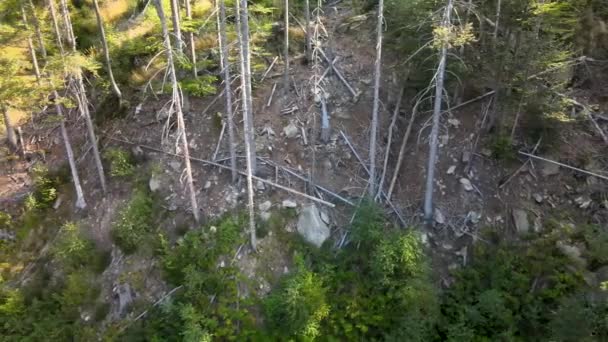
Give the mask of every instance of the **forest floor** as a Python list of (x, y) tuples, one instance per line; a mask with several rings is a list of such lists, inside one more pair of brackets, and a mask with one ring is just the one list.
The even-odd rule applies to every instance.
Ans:
[[(391, 202), (403, 221), (387, 206), (387, 212), (398, 225), (419, 229), (430, 247), (438, 280), (449, 285), (447, 271), (467, 262), (467, 247), (483, 239), (480, 229), (489, 227), (503, 235), (513, 236), (520, 232), (539, 230), (559, 213), (570, 213), (563, 218), (574, 223), (579, 215), (604, 224), (608, 221), (608, 189), (606, 182), (548, 163), (519, 158), (509, 161), (494, 159), (490, 147), (493, 135), (479, 130), (486, 100), (476, 102), (444, 115), (441, 126), (439, 155), (435, 183), (435, 223), (432, 228), (423, 226), (421, 209), (427, 166), (430, 113), (422, 112), (416, 118)], [(328, 34), (324, 49), (330, 59), (338, 57), (336, 64), (351, 85), (360, 95), (356, 101), (333, 72), (329, 73), (323, 86), (328, 95), (331, 129), (329, 143), (321, 143), (319, 137), (319, 110), (310, 95), (312, 69), (298, 56), (293, 57), (288, 91), (283, 95), (281, 64), (277, 64), (263, 81), (255, 74), (254, 109), (257, 154), (260, 159), (258, 176), (336, 204), (336, 209), (320, 205), (330, 218), (333, 238), (336, 245), (345, 242), (354, 207), (322, 191), (315, 191), (285, 170), (291, 170), (355, 204), (366, 191), (368, 175), (343, 137), (342, 131), (364, 162), (368, 161), (369, 127), (373, 100), (374, 16), (358, 16), (347, 3), (325, 8), (324, 21)], [(148, 94), (127, 117), (101, 127), (100, 138), (102, 149), (119, 146), (134, 151), (140, 163), (152, 172), (163, 207), (172, 214), (156, 224), (168, 231), (174, 240), (179, 238), (181, 226), (193, 225), (183, 177), (183, 163), (172, 155), (145, 149), (146, 145), (174, 153), (176, 137), (173, 131), (162, 139), (164, 122), (157, 119), (169, 96)], [(102, 295), (112, 299), (117, 307), (115, 292), (126, 274), (137, 274), (144, 279), (136, 294), (152, 303), (168, 291), (160, 276), (155, 260), (148, 255), (124, 255), (112, 245), (110, 230), (117, 211), (130, 197), (134, 185), (117, 179), (112, 181), (105, 197), (99, 189), (94, 166), (84, 135), (81, 120), (70, 126), (78, 156), (85, 156), (79, 164), (89, 207), (85, 213), (76, 213), (72, 219), (79, 218), (98, 245), (112, 251), (112, 264), (102, 275), (104, 287)], [(237, 185), (231, 185), (230, 172), (194, 161), (193, 170), (197, 199), (205, 222), (245, 207), (246, 184), (242, 176)], [(219, 141), (218, 161), (228, 157), (227, 135), (220, 141), (221, 122), (216, 114), (224, 109), (223, 99), (189, 97), (185, 106), (187, 134), (192, 157), (212, 161)], [(561, 130), (551, 149), (539, 148), (544, 157), (605, 175), (608, 168), (608, 150), (590, 124), (573, 124), (566, 130)], [(268, 266), (274, 274), (282, 272), (291, 265), (291, 256), (285, 254), (275, 237), (270, 234), (260, 240), (259, 254), (253, 254), (248, 247), (241, 249), (238, 264), (249, 277), (258, 279), (262, 293), (272, 285), (256, 272), (261, 261), (273, 260)], [(387, 53), (385, 57), (381, 97), (379, 166), (384, 159), (387, 132), (402, 81), (397, 76), (398, 58)], [(27, 162), (8, 161), (0, 172), (0, 198), (6, 203), (31, 187)], [(399, 113), (389, 161), (385, 186), (390, 182), (402, 137), (411, 115), (412, 99), (405, 96)], [(300, 207), (311, 200), (256, 182), (256, 207), (269, 200), (274, 208), (281, 208), (283, 200), (293, 200)], [(51, 165), (63, 165), (64, 155), (56, 130), (41, 135), (26, 131), (29, 146), (54, 146), (46, 158)], [(237, 138), (242, 138), (241, 121), (237, 121)], [(469, 181), (473, 189), (464, 187), (462, 178)], [(285, 229), (293, 231), (295, 222), (289, 222)], [(243, 155), (244, 147), (238, 144), (238, 155)], [(535, 146), (520, 146), (528, 152)], [(65, 199), (61, 206), (74, 205)], [(296, 133), (290, 132), (290, 125), (297, 127)], [(276, 85), (271, 104), (267, 104)]]

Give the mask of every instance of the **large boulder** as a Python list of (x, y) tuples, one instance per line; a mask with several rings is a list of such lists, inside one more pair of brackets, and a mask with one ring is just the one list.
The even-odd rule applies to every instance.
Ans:
[(301, 211), (298, 219), (297, 228), (298, 233), (304, 238), (304, 240), (318, 247), (320, 247), (323, 243), (330, 235), (330, 230), (326, 223), (322, 219), (321, 213), (316, 206), (311, 204), (304, 207)]
[(529, 232), (530, 228), (530, 224), (528, 220), (528, 215), (526, 211), (521, 209), (515, 209), (512, 211), (512, 215), (516, 230), (519, 234), (525, 234)]

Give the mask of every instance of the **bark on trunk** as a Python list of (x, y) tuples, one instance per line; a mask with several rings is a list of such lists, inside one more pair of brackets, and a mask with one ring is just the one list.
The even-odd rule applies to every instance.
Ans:
[(120, 90), (114, 78), (113, 71), (112, 71), (110, 55), (106, 37), (105, 32), (103, 20), (101, 16), (99, 7), (98, 0), (93, 0), (97, 22), (99, 29), (100, 35), (104, 56), (106, 63), (108, 75), (109, 76), (113, 91), (120, 101), (122, 99), (122, 95)]
[[(92, 147), (92, 150), (102, 190), (105, 193), (107, 189), (106, 186), (106, 181), (100, 154), (97, 143), (97, 139), (94, 130), (94, 126), (90, 114), (88, 106), (89, 104), (81, 72), (73, 78), (76, 82), (75, 96), (77, 99), (80, 114), (84, 117), (86, 123), (89, 140)], [(65, 0), (62, 0), (62, 8), (64, 24), (67, 32), (73, 37), (73, 30), (69, 13)], [(72, 38), (70, 42), (72, 50), (76, 53), (76, 41)], [(61, 40), (61, 36), (58, 30), (56, 33), (58, 42)]]
[[(194, 33), (192, 32), (188, 32), (188, 37), (190, 50), (190, 54), (191, 60), (193, 67), (193, 76), (195, 79), (198, 78), (198, 72), (196, 64), (196, 52), (194, 40)], [(191, 20), (192, 18), (192, 12), (191, 7), (190, 0), (184, 0), (186, 9), (186, 13), (187, 19)]]
[(306, 55), (307, 61), (310, 63), (312, 60), (312, 46), (311, 39), (310, 12), (310, 6), (309, 1), (311, 0), (305, 0), (305, 9), (304, 7), (305, 15), (305, 28), (306, 32), (305, 33)]
[(383, 26), (383, 12), (384, 0), (379, 0), (378, 10), (377, 27), (376, 57), (374, 66), (375, 70), (374, 79), (374, 97), (372, 113), (372, 117), (370, 137), (370, 143), (369, 156), (370, 164), (369, 169), (370, 173), (369, 184), (369, 194), (371, 198), (376, 195), (376, 150), (378, 122), (379, 100), (379, 92), (381, 76), (381, 57), (383, 32), (382, 34)]
[(401, 101), (405, 90), (405, 86), (402, 86), (398, 96), (397, 102), (396, 106), (394, 110), (392, 119), (388, 129), (388, 137), (381, 177), (379, 182), (378, 191), (376, 195), (376, 199), (380, 198), (383, 190), (383, 187), (387, 169), (388, 167), (388, 163), (392, 142), (393, 132), (396, 126), (396, 120), (400, 110)]
[[(426, 190), (424, 200), (424, 217), (427, 224), (432, 223), (433, 211), (433, 198), (435, 165), (437, 159), (439, 126), (444, 88), (444, 77), (446, 65), (447, 53), (447, 43), (444, 42), (440, 51), (440, 58), (436, 76), (435, 97), (434, 102), (432, 130), (431, 132), (426, 184)], [(449, 0), (445, 12), (442, 26), (446, 28), (451, 24), (451, 14), (453, 6), (453, 0)]]
[(239, 32), (240, 54), (241, 84), (242, 106), (244, 126), (244, 139), (246, 151), (247, 176), (248, 198), (249, 226), (250, 240), (252, 248), (256, 251), (257, 243), (255, 228), (254, 199), (254, 192), (252, 180), (252, 175), (254, 174), (255, 150), (255, 142), (253, 138), (251, 102), (251, 78), (249, 66), (249, 35), (247, 5), (247, 0), (239, 0), (236, 2), (237, 10), (237, 25)]
[(226, 9), (224, 0), (219, 0), (219, 10), (218, 14), (219, 20), (219, 40), (221, 48), (221, 62), (223, 70), (223, 75), (225, 87), (226, 118), (228, 125), (228, 131), (229, 147), (232, 177), (232, 182), (236, 184), (238, 173), (237, 175), (236, 154), (236, 144), (234, 134), (234, 115), (232, 105), (232, 95), (229, 59), (229, 51), (226, 39)]
[(47, 53), (46, 50), (42, 33), (40, 28), (40, 24), (37, 16), (36, 13), (35, 7), (32, 1), (33, 0), (29, 0), (29, 5), (31, 9), (32, 13), (33, 26), (34, 26), (36, 37), (37, 38), (42, 58), (46, 61), (47, 57)]
[(187, 182), (193, 214), (195, 221), (199, 223), (199, 213), (193, 181), (187, 136), (183, 116), (180, 90), (178, 86), (170, 40), (165, 17), (160, 0), (154, 0), (159, 18), (160, 18), (168, 66), (168, 71), (172, 85), (173, 95), (173, 100), (175, 107), (177, 116), (178, 128), (178, 136), (182, 143), (183, 155), (186, 170)]
[[(39, 85), (41, 81), (41, 77), (40, 70), (36, 53), (33, 43), (32, 39), (31, 34), (28, 33), (27, 41), (30, 54), (32, 60), (32, 64), (34, 69), (34, 74)], [(29, 27), (25, 7), (22, 5), (21, 7), (23, 23), (26, 31), (29, 31)]]
[(77, 208), (82, 209), (86, 208), (86, 202), (84, 196), (77, 169), (73, 151), (69, 137), (67, 131), (64, 120), (63, 112), (61, 108), (61, 105), (57, 103), (59, 96), (56, 90), (54, 93), (56, 110), (62, 120), (60, 125), (61, 133), (63, 138), (69, 165), (70, 167), (73, 182), (77, 198), (75, 204)]
[(289, 0), (284, 0), (285, 10), (284, 14), (285, 18), (284, 39), (284, 60), (285, 64), (284, 77), (283, 83), (284, 82), (283, 94), (286, 95), (289, 89)]
[(18, 147), (17, 143), (17, 139), (15, 133), (15, 131), (9, 116), (8, 115), (8, 109), (6, 108), (2, 108), (3, 115), (4, 121), (4, 125), (6, 130), (6, 134), (7, 140), (11, 148), (15, 150), (16, 151)]
[(171, 13), (173, 28), (173, 32), (175, 36), (175, 42), (176, 50), (179, 54), (183, 52), (183, 41), (181, 31), (180, 20), (178, 0), (170, 0), (171, 8)]
[(68, 6), (66, 0), (60, 0), (61, 11), (64, 24), (64, 29), (65, 27), (67, 41), (70, 46), (75, 46), (76, 44), (75, 38), (72, 26), (71, 19), (69, 15), (69, 11)]

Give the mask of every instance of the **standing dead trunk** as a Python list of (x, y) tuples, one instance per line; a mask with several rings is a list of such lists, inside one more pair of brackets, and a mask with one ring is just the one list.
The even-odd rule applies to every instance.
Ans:
[(119, 101), (123, 98), (120, 90), (114, 78), (113, 72), (112, 70), (108, 44), (106, 38), (103, 20), (101, 16), (99, 7), (98, 0), (93, 0), (97, 22), (99, 28), (101, 41), (108, 74), (114, 94), (118, 97)]
[(71, 22), (71, 17), (70, 19), (68, 5), (66, 0), (60, 0), (60, 2), (62, 17), (64, 23), (64, 27), (66, 32), (66, 37), (67, 41), (70, 46), (75, 46), (76, 44), (75, 38)]
[(381, 177), (379, 182), (378, 191), (376, 195), (377, 200), (381, 195), (383, 190), (386, 173), (388, 167), (388, 163), (392, 142), (393, 132), (396, 126), (396, 120), (400, 110), (401, 101), (404, 94), (405, 88), (406, 87), (402, 86), (398, 96), (397, 102), (396, 106), (394, 110), (392, 119), (388, 129), (388, 137)]
[[(41, 77), (40, 70), (36, 53), (33, 43), (32, 38), (30, 33), (28, 32), (27, 41), (30, 54), (32, 60), (32, 64), (34, 69), (34, 73), (37, 81), (40, 85)], [(29, 27), (25, 8), (23, 5), (21, 6), (23, 25), (24, 23), (25, 30), (29, 32)]]
[(253, 138), (253, 125), (252, 120), (253, 118), (251, 106), (252, 102), (251, 97), (251, 80), (249, 58), (249, 35), (247, 5), (247, 0), (239, 0), (236, 2), (237, 10), (237, 26), (239, 33), (240, 52), (239, 55), (241, 75), (241, 85), (242, 107), (244, 127), (244, 138), (246, 153), (247, 175), (248, 201), (249, 223), (250, 242), (253, 249), (256, 250), (257, 244), (255, 225), (254, 202), (254, 192), (252, 178), (255, 171), (254, 165), (255, 161), (255, 142)]
[(178, 0), (170, 0), (171, 8), (171, 13), (173, 28), (173, 33), (175, 37), (175, 42), (176, 50), (179, 54), (183, 52), (183, 41), (181, 32), (180, 19)]
[(250, 51), (249, 34), (249, 26), (247, 0), (236, 0), (237, 8), (237, 29), (239, 33), (239, 38), (240, 50), (243, 56), (244, 69), (241, 69), (242, 82), (244, 82), (244, 89), (241, 89), (242, 92), (246, 92), (246, 103), (242, 104), (243, 109), (247, 109), (243, 111), (244, 115), (244, 129), (245, 139), (250, 146), (249, 152), (251, 163), (252, 174), (255, 175), (257, 168), (255, 144), (255, 133), (253, 123), (253, 111), (252, 96)]
[(288, 94), (289, 86), (289, 0), (284, 0), (285, 9), (284, 14), (285, 25), (284, 30), (284, 60), (285, 64), (284, 77), (283, 83), (284, 82), (283, 94), (286, 95)]
[[(58, 115), (61, 119), (60, 127), (63, 140), (74, 186), (77, 198), (76, 201), (76, 207), (82, 209), (86, 208), (86, 203), (77, 169), (72, 147), (65, 125), (64, 116), (59, 95), (51, 82), (51, 87), (53, 88), (53, 92), (55, 107)], [(58, 22), (55, 9), (54, 0), (49, 0), (49, 7), (55, 33), (62, 57), (64, 54), (63, 46), (61, 40), (61, 34), (59, 30)]]
[(161, 22), (162, 31), (168, 66), (168, 72), (172, 86), (173, 98), (173, 102), (176, 111), (178, 127), (178, 136), (182, 144), (183, 156), (186, 170), (187, 182), (193, 214), (195, 221), (199, 223), (199, 213), (194, 186), (187, 137), (182, 109), (182, 99), (179, 88), (176, 75), (170, 38), (163, 9), (162, 8), (161, 0), (155, 0), (155, 3), (158, 15)]
[(236, 152), (236, 144), (234, 134), (234, 115), (232, 105), (232, 93), (230, 73), (229, 54), (229, 50), (226, 38), (226, 9), (224, 0), (219, 0), (219, 10), (218, 14), (219, 22), (219, 38), (221, 58), (221, 63), (223, 70), (223, 75), (225, 87), (226, 118), (228, 130), (229, 148), (232, 177), (232, 182), (236, 184), (238, 173), (237, 175)]
[(311, 37), (310, 14), (310, 6), (309, 1), (311, 0), (305, 0), (304, 8), (305, 20), (306, 21), (305, 26), (305, 30), (306, 30), (305, 34), (306, 54), (306, 58), (309, 63), (313, 62), (312, 61), (312, 48)]
[[(198, 78), (198, 73), (196, 63), (196, 52), (194, 38), (194, 33), (192, 32), (188, 32), (188, 36), (190, 51), (191, 62), (193, 66), (192, 73), (193, 71), (193, 76), (195, 79)], [(191, 7), (190, 0), (184, 0), (185, 4), (186, 11), (186, 15), (187, 19), (191, 20), (192, 18), (192, 11)]]
[(4, 120), (4, 124), (6, 131), (6, 135), (9, 146), (16, 151), (18, 147), (17, 142), (17, 140), (14, 127), (13, 127), (12, 123), (8, 114), (8, 108), (4, 107), (3, 106), (2, 111), (2, 112)]
[[(77, 99), (78, 106), (80, 114), (84, 117), (86, 123), (88, 136), (92, 147), (92, 151), (102, 190), (105, 193), (107, 189), (105, 175), (100, 153), (98, 148), (98, 144), (88, 106), (89, 104), (82, 76), (82, 72), (80, 71), (73, 77), (76, 82), (76, 89), (74, 89), (74, 94)], [(74, 37), (70, 19), (69, 10), (66, 5), (65, 0), (61, 1), (62, 6), (63, 18), (66, 31), (73, 37)], [(75, 38), (71, 38), (70, 42), (72, 50), (75, 52), (77, 51)], [(57, 41), (61, 41), (61, 36), (58, 30), (56, 34)], [(64, 56), (64, 51), (60, 49), (62, 57)]]
[[(426, 184), (426, 190), (424, 200), (424, 218), (428, 225), (432, 222), (433, 212), (433, 198), (435, 166), (437, 159), (439, 126), (444, 88), (444, 80), (447, 56), (448, 42), (444, 41), (441, 46), (439, 63), (436, 75), (435, 95), (433, 113), (432, 128), (431, 132)], [(451, 24), (451, 15), (453, 4), (453, 0), (448, 0), (444, 15), (442, 26), (447, 29)]]
[(499, 26), (501, 11), (501, 0), (497, 0), (497, 4), (496, 13), (494, 30), (493, 35), (493, 40), (494, 48), (496, 48), (497, 40), (498, 36)]
[(38, 18), (36, 14), (36, 10), (32, 0), (29, 0), (29, 7), (31, 8), (32, 14), (32, 19), (34, 28), (40, 51), (42, 57), (46, 62), (47, 56), (47, 54), (44, 42), (44, 39), (40, 28), (40, 24)]
[(370, 138), (370, 144), (369, 157), (370, 163), (369, 168), (370, 172), (369, 185), (368, 190), (371, 198), (376, 195), (376, 148), (378, 124), (379, 98), (379, 92), (381, 76), (381, 59), (383, 31), (383, 12), (384, 0), (379, 0), (378, 10), (377, 27), (376, 57), (374, 65), (374, 96), (372, 114)]

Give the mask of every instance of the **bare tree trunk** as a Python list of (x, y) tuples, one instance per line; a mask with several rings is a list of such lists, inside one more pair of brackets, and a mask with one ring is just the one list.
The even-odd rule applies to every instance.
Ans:
[(388, 139), (385, 154), (384, 162), (382, 172), (378, 188), (379, 189), (375, 198), (379, 198), (382, 194), (385, 177), (388, 166), (388, 162), (392, 143), (392, 136), (396, 125), (396, 121), (398, 114), (400, 110), (401, 101), (405, 90), (405, 86), (402, 86), (398, 96), (397, 102), (396, 106), (394, 110), (392, 119), (388, 129)]
[(244, 77), (245, 87), (240, 90), (246, 92), (246, 104), (242, 104), (244, 109), (246, 105), (247, 110), (243, 112), (246, 116), (244, 114), (244, 128), (245, 138), (251, 147), (249, 151), (251, 162), (251, 171), (254, 176), (256, 174), (257, 166), (255, 145), (255, 133), (253, 125), (253, 111), (252, 96), (250, 51), (249, 36), (249, 26), (247, 2), (246, 0), (236, 0), (237, 8), (237, 28), (238, 28), (241, 50), (240, 48), (244, 61), (244, 69), (241, 69), (241, 77)]
[[(92, 149), (98, 175), (103, 192), (105, 193), (107, 189), (105, 176), (102, 162), (97, 143), (98, 144), (88, 106), (89, 103), (81, 73), (78, 73), (78, 75), (74, 77), (76, 84), (75, 95), (77, 99), (80, 114), (84, 117), (86, 123), (88, 135)], [(65, 0), (61, 0), (64, 24), (67, 32), (73, 37), (73, 30), (69, 13), (69, 10), (66, 5)], [(74, 38), (70, 39), (72, 51), (76, 52), (76, 42)], [(56, 33), (58, 42), (61, 40), (61, 36), (58, 30)], [(61, 52), (62, 57), (64, 56), (64, 52), (62, 49)]]
[(240, 52), (240, 58), (242, 107), (244, 126), (244, 139), (246, 151), (247, 177), (248, 199), (249, 225), (250, 240), (252, 248), (256, 251), (257, 245), (255, 226), (254, 199), (254, 193), (252, 177), (254, 173), (255, 149), (255, 142), (253, 138), (253, 129), (251, 103), (251, 88), (250, 79), (251, 81), (249, 58), (249, 35), (247, 5), (247, 0), (236, 0), (237, 12), (236, 16), (237, 20), (237, 26), (239, 34)]
[[(191, 61), (193, 66), (193, 76), (195, 79), (198, 78), (198, 73), (196, 63), (196, 50), (194, 40), (194, 33), (192, 32), (188, 32), (188, 36), (190, 48)], [(192, 11), (191, 7), (190, 0), (184, 0), (186, 9), (186, 15), (188, 20), (192, 19)]]
[(170, 79), (172, 84), (173, 98), (177, 116), (178, 126), (178, 135), (181, 140), (183, 152), (184, 161), (186, 169), (187, 183), (189, 190), (192, 209), (194, 218), (196, 222), (199, 222), (199, 214), (194, 187), (192, 173), (187, 136), (183, 116), (180, 90), (178, 85), (170, 40), (165, 17), (162, 7), (161, 0), (155, 0), (156, 9), (161, 22), (163, 36), (167, 60)]
[(305, 9), (304, 7), (305, 15), (305, 30), (306, 30), (305, 34), (306, 54), (306, 58), (309, 63), (312, 62), (312, 49), (311, 36), (310, 15), (310, 6), (309, 1), (311, 0), (305, 0)]
[(175, 42), (176, 50), (179, 54), (183, 52), (183, 41), (181, 31), (180, 21), (179, 6), (177, 0), (170, 0), (171, 8), (171, 13), (173, 28), (173, 32), (175, 36)]
[[(76, 207), (82, 209), (86, 208), (86, 203), (77, 169), (73, 151), (69, 137), (65, 125), (65, 120), (62, 108), (59, 100), (60, 98), (58, 93), (50, 81), (53, 90), (54, 102), (57, 113), (61, 120), (60, 128), (66, 151), (66, 153), (77, 198), (76, 201)], [(61, 39), (61, 34), (59, 29), (57, 17), (55, 9), (54, 0), (49, 0), (49, 7), (57, 42), (60, 49), (61, 56), (64, 56), (64, 51)]]
[(65, 124), (64, 117), (61, 106), (58, 102), (59, 98), (57, 91), (54, 91), (55, 103), (56, 109), (58, 113), (62, 120), (60, 126), (61, 133), (63, 138), (67, 156), (76, 193), (77, 197), (76, 204), (75, 204), (77, 208), (82, 209), (86, 208), (86, 203), (83, 192), (78, 173), (72, 147), (67, 131)]
[[(27, 41), (30, 54), (32, 60), (32, 64), (34, 69), (34, 74), (39, 85), (41, 81), (41, 76), (38, 61), (32, 39), (31, 34), (28, 32)], [(23, 22), (26, 32), (29, 31), (29, 27), (26, 14), (25, 7), (21, 4), (22, 18)]]
[(219, 10), (218, 14), (219, 20), (219, 36), (221, 59), (221, 63), (223, 70), (223, 75), (225, 87), (226, 114), (226, 118), (228, 125), (228, 131), (229, 147), (232, 177), (232, 182), (236, 184), (238, 173), (237, 175), (236, 152), (236, 144), (234, 134), (234, 115), (232, 105), (232, 95), (229, 58), (229, 50), (226, 39), (226, 9), (224, 0), (219, 0)]
[(8, 115), (8, 108), (4, 107), (3, 106), (2, 111), (2, 112), (4, 120), (4, 125), (6, 130), (6, 134), (7, 140), (11, 148), (15, 150), (16, 151), (18, 147), (17, 144), (17, 139), (15, 134), (15, 130), (13, 126), (9, 116)]
[(381, 59), (383, 31), (383, 14), (384, 0), (379, 0), (378, 10), (377, 27), (376, 57), (374, 67), (374, 97), (372, 115), (370, 138), (370, 145), (369, 156), (370, 164), (369, 168), (370, 172), (369, 185), (368, 190), (371, 198), (376, 194), (376, 148), (378, 124), (379, 98), (379, 92), (381, 76)]
[(407, 147), (407, 142), (409, 138), (417, 112), (420, 101), (419, 101), (413, 106), (411, 117), (409, 122), (405, 133), (403, 137), (399, 152), (397, 161), (392, 177), (386, 197), (388, 202), (390, 200), (396, 183), (397, 177), (398, 177), (405, 153), (406, 145)]
[(497, 6), (496, 13), (494, 30), (493, 34), (493, 38), (494, 48), (496, 48), (497, 40), (498, 36), (499, 26), (501, 11), (501, 0), (497, 0)]
[(284, 13), (285, 19), (284, 17), (285, 22), (284, 35), (284, 60), (285, 64), (284, 77), (284, 83), (283, 94), (286, 95), (289, 89), (289, 0), (284, 0), (285, 9)]
[[(447, 55), (447, 42), (443, 42), (440, 53), (440, 58), (436, 76), (435, 96), (434, 103), (432, 129), (430, 139), (430, 143), (426, 184), (426, 189), (424, 201), (424, 217), (428, 225), (432, 222), (433, 212), (433, 191), (435, 167), (437, 159), (439, 126), (444, 88), (444, 79)], [(453, 0), (449, 0), (445, 11), (442, 26), (447, 29), (451, 23), (451, 14), (453, 6)]]
[(120, 101), (122, 99), (122, 95), (120, 90), (114, 78), (113, 71), (112, 71), (110, 55), (106, 37), (105, 32), (103, 20), (101, 16), (99, 7), (98, 0), (93, 0), (97, 22), (99, 28), (101, 41), (107, 68), (108, 76), (109, 76), (113, 91)]
[(34, 27), (39, 46), (42, 57), (46, 62), (47, 57), (47, 53), (44, 42), (43, 36), (40, 27), (40, 23), (36, 14), (36, 10), (32, 0), (29, 0), (29, 5), (31, 9), (33, 22)]
[(66, 0), (60, 0), (60, 4), (62, 13), (62, 16), (66, 32), (67, 40), (68, 44), (71, 46), (76, 46), (76, 43), (74, 34), (72, 26), (71, 19), (69, 15), (69, 11), (68, 7), (67, 2)]

